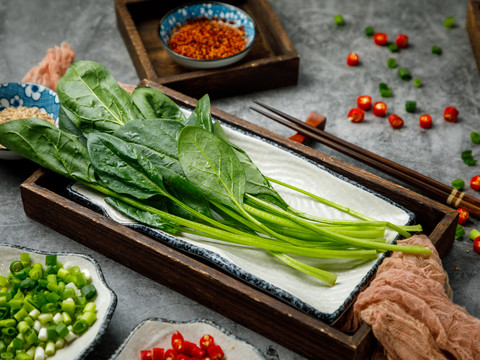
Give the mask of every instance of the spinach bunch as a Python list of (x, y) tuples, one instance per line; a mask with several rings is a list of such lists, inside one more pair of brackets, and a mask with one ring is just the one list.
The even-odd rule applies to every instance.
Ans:
[[(122, 89), (112, 75), (100, 64), (88, 60), (73, 63), (58, 83), (57, 90), (61, 105), (58, 128), (44, 121), (35, 118), (16, 120), (0, 125), (0, 143), (44, 167), (83, 184), (105, 195), (107, 204), (137, 221), (173, 234), (190, 233), (227, 242), (265, 249), (273, 256), (293, 268), (315, 277), (332, 286), (336, 282), (336, 274), (308, 265), (300, 259), (305, 257), (358, 259), (362, 262), (376, 258), (378, 251), (396, 250), (414, 253), (429, 253), (429, 248), (386, 244), (384, 237), (385, 228), (390, 228), (405, 236), (409, 236), (408, 230), (418, 231), (420, 227), (401, 227), (375, 220), (282, 182), (264, 176), (244, 150), (230, 143), (220, 123), (212, 121), (208, 95), (201, 98), (190, 116), (186, 117), (176, 103), (156, 89), (138, 87), (131, 94)], [(272, 186), (271, 181), (286, 186), (355, 216), (359, 220), (345, 221), (315, 217), (292, 208)]]

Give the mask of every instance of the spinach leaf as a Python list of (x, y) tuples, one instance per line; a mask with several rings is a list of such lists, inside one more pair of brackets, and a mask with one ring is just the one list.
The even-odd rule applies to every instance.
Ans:
[(62, 130), (77, 136), (78, 140), (86, 147), (87, 140), (83, 134), (76, 126), (72, 120), (73, 116), (71, 113), (62, 106), (61, 105), (59, 112), (59, 116), (58, 127)]
[(194, 118), (196, 119), (196, 125), (208, 131), (209, 132), (213, 132), (213, 126), (210, 109), (210, 99), (208, 94), (202, 97), (198, 102), (196, 107), (193, 112), (195, 114)]
[(160, 91), (156, 89), (144, 87), (136, 87), (132, 94), (133, 101), (146, 119), (172, 119), (184, 123), (186, 119), (185, 116), (176, 103)]
[[(277, 191), (272, 187), (270, 183), (263, 174), (253, 162), (245, 151), (237, 146), (230, 143), (234, 151), (244, 168), (246, 176), (246, 184), (245, 193), (256, 196), (276, 204), (281, 207), (285, 207), (286, 203)], [(229, 142), (227, 135), (219, 122), (218, 121), (213, 124), (213, 132), (218, 136), (227, 142)]]
[(243, 202), (246, 182), (244, 169), (230, 145), (217, 136), (201, 128), (194, 126), (187, 126), (181, 131), (178, 143), (179, 159), (183, 170), (188, 180), (200, 189), (204, 194), (208, 200), (220, 203), (237, 209)]
[(92, 61), (79, 61), (74, 63), (68, 68), (66, 73), (59, 81), (57, 85), (57, 92), (62, 106), (72, 115), (71, 119), (76, 126), (84, 133), (99, 131), (111, 133), (131, 120), (144, 118), (134, 103), (130, 94), (121, 87), (107, 69), (100, 64)]
[(183, 176), (183, 172), (178, 159), (178, 152), (177, 143), (179, 135), (183, 127), (181, 123), (175, 120), (164, 120), (155, 119), (151, 120), (134, 120), (129, 122), (115, 132), (114, 135), (127, 142), (145, 155), (154, 165), (168, 168)]
[(102, 182), (106, 187), (115, 192), (121, 194), (127, 194), (135, 197), (139, 199), (147, 199), (157, 195), (167, 195), (162, 176), (156, 167), (141, 153), (124, 141), (110, 134), (93, 133), (88, 136), (87, 147), (91, 162)]
[(132, 206), (122, 201), (122, 200), (110, 197), (106, 197), (105, 200), (107, 204), (108, 204), (121, 213), (129, 217), (138, 222), (169, 233), (174, 235), (182, 231), (179, 226), (163, 219), (159, 215), (155, 214), (149, 212)]
[(76, 136), (61, 130), (45, 120), (34, 118), (14, 120), (0, 125), (0, 143), (12, 151), (17, 153), (35, 162), (41, 166), (51, 170), (69, 178), (87, 183), (95, 183), (94, 172), (88, 157), (86, 149), (79, 141)]

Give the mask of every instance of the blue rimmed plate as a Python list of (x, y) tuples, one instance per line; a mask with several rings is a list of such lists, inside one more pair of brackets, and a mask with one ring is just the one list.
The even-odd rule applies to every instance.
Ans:
[(151, 318), (143, 321), (136, 326), (112, 356), (109, 360), (130, 360), (139, 358), (140, 350), (150, 350), (154, 347), (157, 347), (166, 349), (171, 348), (171, 338), (172, 334), (178, 331), (182, 334), (185, 340), (192, 342), (198, 345), (198, 342), (204, 334), (210, 334), (214, 339), (216, 344), (221, 346), (225, 354), (225, 358), (229, 360), (265, 360), (265, 358), (257, 348), (245, 341), (240, 339), (226, 330), (210, 321), (206, 320), (197, 320), (186, 322), (174, 321), (158, 318)]
[[(39, 109), (45, 111), (57, 124), (60, 105), (60, 103), (56, 92), (53, 90), (44, 86), (25, 82), (16, 82), (12, 83), (8, 83), (0, 84), (0, 111), (10, 107), (18, 107), (20, 106)], [(0, 159), (11, 160), (16, 160), (23, 159), (23, 157), (9, 150), (2, 147), (0, 150)]]
[[(247, 13), (241, 9), (232, 5), (219, 2), (208, 1), (204, 2), (192, 3), (174, 9), (167, 13), (160, 22), (159, 29), (159, 33), (161, 44), (164, 49), (174, 61), (181, 65), (189, 68), (202, 69), (209, 69), (222, 67), (230, 65), (239, 61), (247, 55), (254, 43), (256, 38), (256, 24), (253, 18)], [(177, 26), (185, 24), (188, 19), (194, 19), (199, 18), (217, 19), (226, 23), (230, 26), (238, 28), (242, 27), (245, 32), (245, 37), (246, 41), (245, 48), (240, 52), (228, 57), (209, 60), (203, 60), (191, 58), (181, 55), (171, 50), (168, 43), (171, 36)]]
[(50, 360), (63, 360), (67, 359), (76, 360), (80, 360), (85, 358), (90, 353), (106, 331), (114, 312), (117, 303), (117, 299), (116, 295), (106, 282), (99, 264), (92, 258), (86, 255), (81, 254), (54, 252), (48, 252), (32, 249), (10, 244), (0, 244), (0, 275), (8, 275), (11, 262), (15, 261), (20, 259), (20, 254), (25, 252), (29, 253), (32, 262), (38, 262), (45, 265), (45, 256), (51, 254), (57, 255), (58, 261), (62, 263), (65, 268), (72, 266), (78, 266), (83, 270), (88, 270), (91, 276), (92, 284), (97, 288), (97, 296), (94, 301), (96, 305), (97, 313), (97, 320), (85, 333), (61, 349), (57, 349), (55, 355), (47, 357)]
[[(379, 255), (378, 259), (366, 262), (360, 262), (353, 260), (334, 261), (326, 259), (303, 259), (311, 265), (335, 272), (338, 276), (337, 283), (334, 287), (328, 287), (316, 279), (297, 271), (278, 261), (262, 250), (219, 242), (190, 235), (174, 236), (139, 224), (113, 210), (105, 202), (102, 196), (77, 183), (69, 188), (70, 195), (78, 202), (97, 209), (116, 221), (153, 237), (173, 247), (207, 260), (231, 274), (258, 288), (327, 323), (332, 323), (347, 309), (363, 286), (371, 279), (385, 254)], [(230, 141), (244, 149), (263, 173), (268, 176), (307, 190), (317, 195), (357, 211), (378, 220), (388, 221), (398, 225), (405, 225), (413, 222), (413, 214), (391, 201), (352, 181), (332, 172), (326, 168), (278, 145), (228, 126), (223, 126)], [(275, 188), (289, 204), (302, 211), (323, 217), (338, 219), (352, 219), (349, 215), (322, 204), (310, 198), (274, 184)], [(396, 232), (386, 231), (387, 242), (395, 242)]]

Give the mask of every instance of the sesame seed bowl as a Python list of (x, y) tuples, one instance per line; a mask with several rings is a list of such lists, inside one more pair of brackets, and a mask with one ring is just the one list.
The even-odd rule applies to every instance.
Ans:
[[(250, 15), (241, 9), (232, 5), (219, 2), (200, 2), (189, 4), (173, 9), (164, 16), (160, 22), (159, 33), (161, 45), (174, 61), (185, 67), (195, 69), (212, 69), (226, 66), (236, 63), (245, 57), (251, 49), (256, 39), (256, 23)], [(215, 31), (209, 31), (213, 27)]]
[[(38, 117), (57, 124), (60, 104), (57, 94), (55, 91), (44, 86), (25, 82), (0, 83), (0, 124), (7, 121), (13, 117), (17, 118), (28, 117)], [(11, 151), (0, 145), (0, 159), (9, 160), (16, 160), (23, 159), (23, 157)]]

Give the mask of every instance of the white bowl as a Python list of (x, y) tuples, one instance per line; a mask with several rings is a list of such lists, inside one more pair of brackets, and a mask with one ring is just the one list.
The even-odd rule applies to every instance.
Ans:
[[(174, 9), (167, 13), (160, 22), (159, 33), (162, 46), (175, 62), (188, 68), (201, 69), (209, 69), (223, 67), (230, 65), (239, 61), (247, 55), (255, 41), (256, 35), (256, 24), (252, 17), (247, 13), (241, 9), (232, 5), (219, 2), (207, 2), (191, 3)], [(246, 44), (244, 49), (240, 52), (225, 58), (207, 60), (203, 60), (191, 58), (181, 55), (171, 50), (168, 45), (169, 39), (174, 29), (179, 25), (186, 23), (187, 19), (202, 18), (205, 17), (209, 19), (216, 18), (234, 22), (234, 27), (241, 27), (245, 30)]]
[(112, 356), (109, 360), (128, 360), (139, 359), (141, 350), (150, 350), (154, 347), (158, 347), (166, 349), (171, 348), (171, 337), (174, 332), (179, 331), (183, 336), (185, 340), (198, 344), (198, 340), (205, 334), (209, 334), (213, 337), (216, 344), (220, 345), (225, 354), (225, 358), (229, 360), (265, 360), (265, 358), (256, 347), (236, 337), (217, 325), (207, 320), (197, 320), (189, 322), (178, 322), (157, 318), (153, 318), (145, 320), (135, 327), (126, 339)]
[[(11, 83), (0, 84), (0, 111), (1, 111), (9, 107), (17, 107), (21, 106), (37, 108), (46, 111), (57, 125), (60, 106), (60, 102), (55, 91), (44, 86), (25, 82), (15, 82)], [(2, 147), (0, 150), (0, 159), (9, 160), (15, 160), (24, 159), (22, 156)]]
[(105, 281), (99, 264), (92, 258), (88, 256), (80, 254), (47, 252), (31, 249), (9, 244), (0, 244), (0, 275), (8, 275), (11, 262), (15, 261), (20, 259), (20, 254), (25, 252), (29, 253), (32, 263), (37, 262), (45, 265), (45, 256), (51, 254), (57, 255), (57, 260), (62, 263), (64, 267), (73, 266), (78, 266), (83, 270), (87, 270), (91, 273), (92, 284), (97, 288), (97, 296), (94, 301), (97, 311), (97, 319), (93, 325), (82, 335), (63, 348), (56, 351), (55, 355), (47, 357), (47, 360), (80, 360), (85, 358), (93, 349), (105, 332), (112, 317), (117, 303), (117, 299), (116, 295), (108, 286)]

